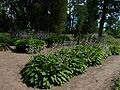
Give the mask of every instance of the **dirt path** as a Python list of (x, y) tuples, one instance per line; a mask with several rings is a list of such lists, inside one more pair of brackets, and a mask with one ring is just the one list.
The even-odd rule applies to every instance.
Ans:
[[(96, 67), (90, 67), (85, 74), (74, 77), (70, 80), (70, 82), (65, 83), (63, 86), (59, 87), (54, 87), (50, 90), (111, 90), (110, 87), (112, 83), (111, 81), (113, 76), (117, 74), (120, 70), (120, 56), (112, 56), (105, 60), (104, 64)], [(30, 88), (21, 82), (20, 77), (21, 77), (19, 73), (21, 69), (22, 69), (29, 59), (29, 55), (23, 54), (19, 54), (8, 52), (0, 52), (0, 90), (39, 90), (37, 89)]]

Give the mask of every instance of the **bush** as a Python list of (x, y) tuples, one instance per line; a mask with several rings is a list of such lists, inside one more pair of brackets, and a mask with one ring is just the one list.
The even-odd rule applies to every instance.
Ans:
[(52, 84), (53, 85), (60, 85), (64, 82), (68, 80), (72, 73), (69, 70), (65, 65), (59, 64), (61, 63), (57, 58), (55, 55), (52, 55), (47, 57), (43, 55), (39, 55), (37, 56), (36, 56), (33, 58), (32, 59), (26, 66), (21, 73), (22, 73), (23, 78), (25, 83), (30, 86), (41, 88), (50, 88)]
[(105, 57), (105, 53), (106, 52), (102, 51), (102, 49), (97, 46), (96, 46), (82, 45), (81, 46), (77, 46), (75, 47), (75, 51), (77, 51), (77, 54), (75, 54), (79, 56), (79, 58), (83, 58), (84, 57), (86, 61), (87, 62), (85, 62), (87, 66), (93, 66), (97, 65), (102, 64), (102, 62)]
[[(21, 72), (23, 80), (23, 82), (27, 84), (29, 86), (40, 88), (50, 88), (52, 84), (53, 85), (61, 85), (65, 82), (67, 81), (72, 77), (76, 75), (78, 75), (84, 73), (87, 67), (88, 66), (97, 65), (102, 63), (104, 57), (104, 53), (102, 52), (100, 48), (98, 50), (97, 47), (87, 46), (79, 45), (81, 46), (76, 46), (72, 48), (68, 49), (62, 49), (59, 51), (53, 54), (47, 55), (49, 56), (40, 55), (34, 56), (32, 59), (25, 67)], [(95, 53), (96, 52), (98, 53)]]
[(20, 39), (15, 42), (16, 50), (18, 52), (23, 53), (27, 53), (27, 49), (29, 48), (29, 44), (27, 40), (28, 39)]
[(17, 52), (26, 53), (30, 51), (30, 53), (35, 53), (41, 50), (41, 49), (45, 43), (44, 42), (44, 41), (38, 39), (34, 39), (33, 38), (29, 39), (20, 39), (15, 42), (16, 50)]
[(28, 40), (29, 42), (29, 50), (27, 50), (31, 53), (36, 53), (40, 51), (43, 47), (45, 43), (43, 40), (35, 39), (32, 38)]

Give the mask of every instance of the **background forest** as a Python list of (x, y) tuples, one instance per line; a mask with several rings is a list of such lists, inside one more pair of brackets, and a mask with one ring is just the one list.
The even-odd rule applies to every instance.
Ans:
[(61, 34), (61, 33), (68, 34), (72, 34), (81, 35), (81, 36), (88, 33), (98, 33), (99, 37), (101, 37), (103, 32), (104, 31), (116, 37), (120, 37), (119, 33), (120, 31), (120, 23), (119, 19), (120, 7), (120, 2), (116, 0), (57, 0), (59, 1), (51, 0), (5, 0), (1, 0), (0, 3), (0, 31), (3, 32), (11, 32), (13, 35), (13, 31), (15, 33), (23, 31), (27, 31), (28, 27), (27, 28), (28, 23), (30, 23), (30, 27), (36, 31), (34, 32), (43, 31), (48, 33), (52, 33)]

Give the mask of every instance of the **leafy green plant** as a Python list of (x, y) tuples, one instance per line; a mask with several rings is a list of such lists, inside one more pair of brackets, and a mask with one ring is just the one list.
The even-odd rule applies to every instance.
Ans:
[(40, 51), (43, 47), (45, 43), (43, 40), (36, 39), (32, 38), (31, 37), (28, 41), (29, 45), (29, 50), (27, 50), (31, 53), (36, 53)]
[(68, 81), (71, 75), (71, 72), (69, 70), (69, 68), (68, 68), (59, 61), (58, 60), (56, 56), (55, 55), (51, 55), (47, 57), (43, 55), (40, 55), (36, 56), (33, 58), (32, 59), (26, 66), (21, 73), (22, 73), (23, 79), (24, 77), (24, 82), (28, 85), (35, 87), (42, 88), (50, 88), (52, 84), (53, 85), (60, 85), (64, 83), (66, 81)]
[(120, 53), (120, 41), (117, 39), (109, 35), (108, 36), (104, 36), (101, 40), (100, 43), (105, 43), (109, 49), (109, 51), (110, 51), (112, 55), (119, 55)]
[(7, 33), (0, 33), (0, 51), (4, 51), (9, 50), (9, 46), (11, 42), (10, 35)]
[(111, 50), (112, 55), (120, 55), (120, 44), (119, 46), (115, 45), (111, 45), (110, 48), (110, 52)]
[(40, 51), (45, 43), (43, 40), (36, 39), (32, 38), (28, 39), (18, 39), (15, 43), (16, 48), (17, 52), (26, 52), (35, 53)]
[(101, 48), (98, 48), (94, 46), (80, 45), (79, 46), (75, 46), (71, 48), (66, 49), (62, 49), (59, 51), (53, 54), (49, 54), (48, 56), (41, 55), (33, 56), (31, 60), (30, 61), (21, 72), (23, 80), (23, 82), (27, 84), (29, 86), (40, 88), (49, 88), (53, 85), (61, 85), (65, 83), (67, 81), (72, 77), (76, 75), (78, 75), (84, 73), (87, 67), (88, 66), (92, 66), (101, 64), (104, 58), (104, 53), (103, 53)]
[(118, 76), (115, 78), (114, 78), (113, 82), (114, 80), (114, 85), (112, 86), (112, 90), (120, 90), (120, 76)]
[(15, 42), (16, 50), (18, 52), (25, 53), (23, 52), (27, 53), (27, 49), (30, 47), (28, 47), (28, 43), (27, 39), (20, 39)]

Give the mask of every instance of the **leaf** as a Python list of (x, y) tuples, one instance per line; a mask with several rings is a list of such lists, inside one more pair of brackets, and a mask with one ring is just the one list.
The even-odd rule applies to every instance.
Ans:
[(60, 74), (57, 75), (65, 82), (67, 81), (67, 80), (64, 75)]
[(51, 77), (50, 77), (53, 83), (54, 83), (55, 79), (52, 75)]
[(34, 78), (31, 78), (30, 81), (32, 84), (34, 82)]
[(46, 85), (49, 89), (51, 86), (49, 81), (47, 81), (46, 84)]
[(57, 81), (60, 83), (57, 83), (61, 85), (63, 83), (61, 79), (62, 78), (57, 77)]
[(33, 73), (29, 76), (34, 76), (36, 74), (34, 73)]
[(49, 79), (46, 77), (43, 78), (43, 83), (47, 81)]
[(46, 73), (44, 72), (42, 72), (42, 75), (46, 75)]

